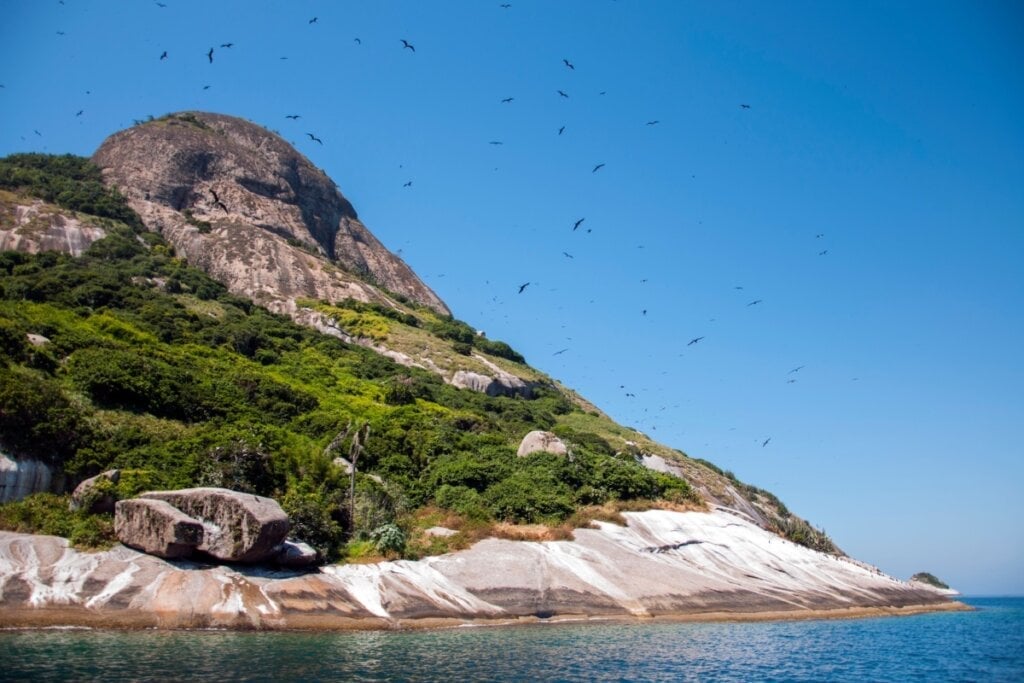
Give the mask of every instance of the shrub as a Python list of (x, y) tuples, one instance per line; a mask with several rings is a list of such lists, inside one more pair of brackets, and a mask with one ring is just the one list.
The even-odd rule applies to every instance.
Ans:
[(295, 490), (286, 494), (279, 503), (289, 517), (291, 538), (308, 544), (316, 550), (321, 558), (329, 561), (338, 557), (344, 536), (343, 528), (340, 522), (341, 514), (340, 502), (336, 495), (331, 495), (322, 490), (316, 491), (303, 491)]
[(0, 444), (10, 453), (59, 465), (73, 456), (79, 447), (89, 442), (93, 435), (88, 414), (68, 399), (55, 381), (21, 369), (14, 368), (9, 370), (0, 370)]
[(86, 348), (75, 352), (70, 358), (69, 369), (74, 382), (98, 404), (105, 407), (120, 408), (136, 412), (148, 412), (162, 417), (192, 421), (210, 417), (214, 412), (199, 390), (201, 384), (191, 373), (152, 356), (135, 351), (100, 348)]
[(458, 513), (470, 519), (483, 520), (489, 518), (485, 502), (481, 495), (474, 489), (464, 486), (453, 486), (445, 483), (434, 492), (434, 500), (438, 506)]
[(406, 536), (400, 527), (394, 523), (387, 523), (376, 528), (370, 533), (370, 537), (377, 551), (384, 555), (400, 555), (404, 550), (406, 543)]
[(81, 510), (73, 512), (68, 509), (69, 497), (46, 493), (37, 493), (18, 501), (0, 505), (0, 529), (17, 532), (61, 536), (69, 539), (76, 548), (93, 549), (108, 547), (114, 543), (113, 525), (109, 515), (94, 515)]
[(519, 353), (510, 347), (507, 343), (499, 341), (493, 341), (480, 336), (474, 339), (473, 345), (485, 353), (510, 360), (519, 363), (525, 363), (525, 358)]
[(554, 479), (551, 474), (539, 469), (519, 471), (487, 489), (484, 495), (490, 513), (497, 519), (521, 523), (538, 522), (545, 519), (562, 519), (575, 510), (571, 490), (563, 483)]

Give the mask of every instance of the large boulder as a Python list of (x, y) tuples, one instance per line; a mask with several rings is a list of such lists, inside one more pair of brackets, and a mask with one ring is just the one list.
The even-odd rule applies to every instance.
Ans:
[(276, 501), (272, 499), (220, 488), (196, 488), (171, 491), (146, 492), (139, 497), (144, 499), (164, 501), (201, 523), (204, 529), (204, 537), (197, 549), (219, 560), (233, 562), (261, 562), (274, 556), (289, 531), (289, 518)]
[(494, 397), (503, 396), (512, 397), (533, 398), (532, 387), (521, 379), (508, 373), (496, 373), (494, 377), (472, 371), (458, 370), (449, 381), (453, 386), (478, 392)]
[(73, 491), (69, 507), (72, 511), (85, 508), (92, 513), (110, 513), (115, 511), (116, 499), (110, 489), (110, 485), (116, 485), (120, 479), (120, 470), (113, 469), (82, 481)]
[(543, 451), (561, 455), (567, 455), (567, 448), (563, 441), (553, 433), (545, 431), (536, 430), (528, 433), (522, 440), (517, 451), (517, 456), (522, 457), (528, 455), (534, 452)]
[(166, 502), (161, 500), (136, 498), (117, 502), (115, 506), (115, 533), (119, 541), (125, 545), (149, 554), (169, 559), (189, 557), (204, 540), (204, 528), (202, 524)]

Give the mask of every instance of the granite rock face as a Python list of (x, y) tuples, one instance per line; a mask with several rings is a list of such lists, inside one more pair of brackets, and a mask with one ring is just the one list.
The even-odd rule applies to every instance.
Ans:
[(106, 236), (107, 232), (98, 222), (94, 223), (71, 212), (46, 203), (38, 199), (29, 200), (25, 203), (9, 200), (0, 194), (0, 251), (19, 251), (29, 253), (37, 253), (45, 251), (56, 251), (79, 256), (95, 241)]
[[(916, 605), (932, 609), (955, 609), (959, 605), (935, 590), (894, 579), (865, 564), (801, 547), (762, 529), (730, 510), (718, 509), (711, 512), (626, 512), (627, 527), (597, 522), (597, 529), (576, 529), (574, 541), (528, 542), (486, 539), (463, 551), (419, 560), (329, 566), (303, 572), (173, 563), (120, 546), (100, 553), (76, 552), (61, 538), (0, 532), (0, 625), (74, 625), (175, 628), (387, 628), (444, 623), (549, 618), (653, 618), (662, 616), (704, 618), (773, 618), (821, 616), (820, 609), (840, 616), (911, 613)], [(119, 502), (156, 505), (156, 500)]]
[(313, 566), (318, 562), (318, 552), (306, 543), (289, 541), (285, 540), (278, 548), (272, 559), (278, 566), (291, 569), (299, 569)]
[(59, 472), (55, 472), (51, 466), (39, 460), (15, 458), (0, 452), (0, 503), (10, 502), (20, 500), (33, 493), (48, 492), (61, 489), (64, 476)]
[(170, 491), (147, 492), (140, 495), (139, 499), (163, 501), (201, 524), (205, 534), (195, 548), (219, 561), (253, 563), (271, 559), (284, 541), (289, 529), (288, 517), (277, 502), (272, 499), (220, 488), (195, 488)]
[(389, 304), (389, 295), (377, 285), (448, 315), (448, 308), (399, 257), (389, 251), (369, 232), (332, 180), (278, 135), (258, 125), (238, 118), (201, 112), (185, 112), (138, 125), (108, 137), (92, 158), (104, 171), (105, 180), (118, 188), (150, 229), (159, 231), (187, 260), (224, 284), (234, 294), (250, 298), (277, 312), (293, 314), (297, 297), (336, 301), (347, 298)]
[(115, 506), (115, 534), (122, 543), (145, 553), (167, 559), (188, 558), (204, 539), (204, 528), (201, 523), (164, 501), (137, 498), (117, 502)]
[(567, 448), (564, 442), (556, 435), (551, 432), (536, 430), (526, 434), (518, 447), (517, 454), (520, 458), (535, 452), (548, 452), (563, 456), (567, 454)]

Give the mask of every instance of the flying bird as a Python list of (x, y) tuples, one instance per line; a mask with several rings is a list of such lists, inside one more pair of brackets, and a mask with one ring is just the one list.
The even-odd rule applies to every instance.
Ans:
[(158, 2), (155, 3), (158, 7), (165, 8), (168, 6), (166, 4)]
[(690, 340), (687, 344), (687, 346), (688, 346), (696, 344), (705, 338), (702, 336)]
[(748, 104), (740, 104), (740, 107), (744, 109), (749, 109), (752, 107)]
[(574, 223), (573, 230), (574, 231), (585, 221), (585, 217), (579, 219)]
[(412, 181), (410, 180), (403, 184), (403, 187), (411, 187), (412, 185)]
[(79, 117), (83, 115), (84, 111), (85, 110), (80, 110), (74, 115), (77, 117)]
[(562, 135), (566, 127), (565, 126), (561, 126), (558, 131), (558, 135)]
[(306, 135), (313, 141), (315, 141), (322, 145), (324, 145), (323, 144), (322, 140), (312, 134), (307, 132)]
[(650, 126), (656, 125), (661, 122), (658, 120), (652, 120), (645, 123), (647, 124), (645, 125)]
[(313, 24), (318, 22), (318, 17), (314, 16), (316, 17), (314, 17), (308, 21), (308, 24)]
[(229, 42), (230, 43), (225, 43), (220, 45), (221, 48), (231, 48), (233, 47), (233, 43)]
[(355, 43), (361, 45), (362, 43), (361, 39), (357, 37), (353, 39)]
[(498, 6), (504, 9), (507, 9), (511, 7), (511, 4), (505, 3), (506, 4), (501, 4)]
[(574, 65), (567, 59), (563, 59), (563, 63), (570, 69), (574, 70)]
[(499, 141), (490, 141), (489, 144), (492, 145), (503, 145), (503, 142)]
[(817, 239), (820, 238), (824, 236), (824, 233), (819, 233), (815, 235), (816, 240)]
[(207, 90), (212, 86), (208, 85), (204, 85), (202, 89), (205, 90)]
[(211, 47), (207, 54), (208, 59), (211, 64), (213, 63), (213, 58), (214, 48)]
[(575, 257), (569, 253), (564, 251), (562, 252), (564, 256), (571, 259)]
[(513, 100), (514, 102), (514, 97), (508, 97), (501, 100), (501, 103), (511, 103)]
[(403, 48), (405, 49), (405, 48), (409, 49), (414, 52), (415, 52), (415, 47), (406, 40), (404, 39), (400, 39), (403, 44)]
[(523, 283), (525, 284), (520, 285), (518, 289), (518, 293), (521, 294), (531, 283), (529, 282)]
[(168, 57), (168, 53), (167, 51), (163, 51), (159, 59), (162, 60), (166, 60)]
[(599, 163), (592, 169), (592, 173), (596, 172), (605, 166), (605, 164), (603, 163)]
[(789, 371), (787, 374), (791, 374), (797, 372), (806, 366), (801, 365)]
[(227, 213), (229, 211), (225, 204), (221, 201), (216, 192), (211, 187), (209, 191), (214, 199), (214, 203), (221, 208)]
[(763, 442), (762, 442), (761, 446), (764, 447), (771, 441), (771, 437), (769, 437)]
[(822, 256), (827, 255), (828, 251), (827, 249), (822, 251), (817, 255)]
[(569, 350), (568, 348), (564, 348), (552, 354), (554, 356), (560, 355), (564, 353)]
[(286, 115), (285, 118), (295, 120), (301, 118), (301, 115)]
[(560, 96), (565, 98), (569, 98), (569, 95), (563, 91), (559, 89), (557, 91)]
[(755, 300), (748, 303), (747, 306), (752, 306), (760, 303), (764, 300), (759, 299), (757, 300)]

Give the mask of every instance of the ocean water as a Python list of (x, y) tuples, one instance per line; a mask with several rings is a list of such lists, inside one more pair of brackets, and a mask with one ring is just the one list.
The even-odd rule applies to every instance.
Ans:
[(883, 618), (764, 623), (625, 624), (559, 624), (512, 627), (476, 627), (426, 631), (326, 633), (253, 633), (210, 631), (174, 632), (123, 632), (96, 630), (17, 630), (0, 632), (0, 680), (265, 681), (269, 680), (352, 681), (852, 681), (1024, 681), (1024, 598), (966, 598), (978, 611)]

